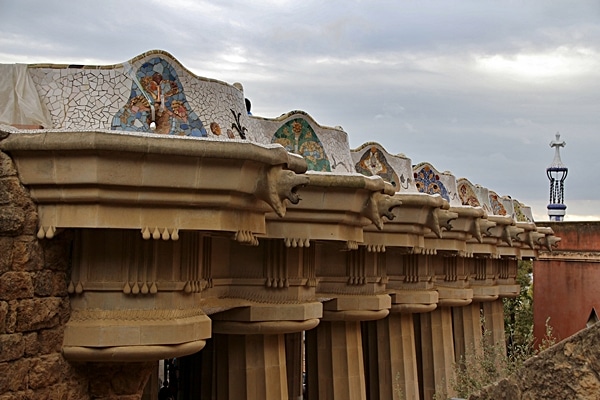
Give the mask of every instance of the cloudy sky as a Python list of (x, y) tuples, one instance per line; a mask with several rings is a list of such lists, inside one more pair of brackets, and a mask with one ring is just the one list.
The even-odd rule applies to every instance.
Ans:
[(378, 141), (392, 154), (403, 153), (417, 163), (429, 160), (438, 170), (447, 171), (532, 206), (536, 220), (546, 220), (549, 186), (545, 172), (555, 153), (548, 145), (558, 131), (567, 144), (560, 156), (569, 169), (566, 187), (567, 220), (600, 219), (600, 186), (587, 183), (587, 177), (600, 172), (600, 3), (596, 0), (504, 0), (409, 0), (260, 0), (208, 1), (180, 0), (158, 1), (108, 0), (98, 1), (0, 0), (0, 63), (40, 63), (111, 64), (123, 62), (154, 48), (168, 51), (195, 74), (228, 82), (241, 82), (253, 104), (253, 114), (273, 118), (292, 110), (305, 110), (321, 125), (344, 127), (353, 149), (368, 141)]

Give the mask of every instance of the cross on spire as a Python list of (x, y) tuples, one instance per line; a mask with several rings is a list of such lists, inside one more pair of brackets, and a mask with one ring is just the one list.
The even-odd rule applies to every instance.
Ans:
[(564, 182), (568, 173), (568, 169), (562, 162), (560, 156), (560, 148), (565, 147), (566, 142), (560, 140), (560, 135), (557, 131), (556, 135), (556, 139), (550, 142), (550, 147), (555, 148), (555, 154), (551, 165), (546, 170), (548, 179), (550, 180), (550, 201), (547, 207), (550, 220), (557, 221), (561, 221), (564, 219), (565, 213), (567, 207), (564, 203)]
[(566, 146), (566, 142), (564, 141), (560, 141), (560, 133), (557, 132), (555, 136), (557, 138), (549, 143), (550, 147), (554, 147), (555, 149), (555, 155), (552, 163), (549, 167), (564, 167), (564, 165), (561, 160), (560, 155), (560, 148)]

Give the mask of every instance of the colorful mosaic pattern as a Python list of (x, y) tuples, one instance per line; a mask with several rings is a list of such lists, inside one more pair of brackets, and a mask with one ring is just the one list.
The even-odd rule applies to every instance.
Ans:
[[(151, 132), (163, 134), (206, 137), (207, 133), (197, 114), (191, 109), (175, 70), (167, 61), (160, 57), (155, 57), (144, 63), (134, 75), (132, 69), (128, 72), (133, 81), (129, 100), (114, 116), (111, 126), (113, 130), (121, 130), (143, 132)], [(154, 105), (154, 116), (152, 109)]]
[(440, 181), (439, 176), (433, 170), (429, 165), (425, 165), (418, 171), (414, 172), (415, 185), (416, 185), (418, 191), (422, 193), (433, 194), (438, 194), (448, 201), (450, 201), (449, 195), (447, 190), (443, 183)]
[(480, 207), (481, 205), (479, 200), (477, 196), (471, 186), (463, 182), (459, 185), (458, 189), (459, 195), (462, 205), (476, 207)]
[(490, 191), (489, 196), (490, 203), (494, 215), (501, 215), (503, 216), (508, 215), (504, 206), (501, 202), (498, 195), (495, 193)]
[(520, 222), (532, 222), (525, 214), (521, 208), (521, 204), (517, 201), (514, 201), (513, 204), (516, 220)]
[(358, 163), (356, 163), (355, 168), (358, 173), (368, 176), (373, 176), (378, 175), (386, 181), (391, 183), (395, 188), (400, 189), (399, 184), (400, 180), (398, 176), (387, 160), (383, 152), (375, 146), (371, 146), (361, 157)]
[(271, 143), (278, 143), (285, 147), (287, 151), (303, 156), (307, 163), (309, 170), (331, 172), (331, 166), (322, 144), (314, 131), (310, 125), (305, 119), (297, 118), (287, 122), (280, 127), (271, 139)]

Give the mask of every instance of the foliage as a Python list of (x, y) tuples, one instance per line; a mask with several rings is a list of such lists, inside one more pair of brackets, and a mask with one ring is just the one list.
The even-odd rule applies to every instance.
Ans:
[[(472, 351), (467, 358), (463, 356), (456, 362), (454, 378), (451, 384), (458, 397), (463, 398), (467, 398), (470, 394), (479, 390), (483, 387), (502, 378), (504, 367), (498, 364), (506, 359), (504, 349), (500, 344), (494, 345), (489, 345), (491, 333), (492, 332), (485, 330), (481, 342), (482, 352)], [(482, 327), (484, 322), (482, 319), (481, 323)]]
[(508, 356), (519, 359), (524, 357), (527, 358), (532, 355), (534, 338), (533, 333), (533, 291), (532, 274), (533, 270), (532, 261), (519, 261), (516, 279), (516, 283), (520, 285), (520, 292), (518, 296), (514, 298), (504, 298), (505, 332)]
[(524, 361), (555, 344), (556, 340), (552, 335), (552, 329), (547, 319), (546, 324), (546, 333), (539, 348), (535, 348), (532, 341), (511, 349), (504, 347), (502, 343), (490, 344), (488, 338), (491, 333), (485, 329), (483, 334), (482, 347), (482, 352), (472, 354), (468, 357), (461, 357), (455, 365), (455, 376), (451, 384), (458, 397), (463, 398), (467, 398), (484, 387), (501, 379), (515, 372), (522, 366)]
[[(482, 351), (460, 359), (455, 365), (455, 377), (451, 384), (459, 397), (466, 398), (482, 388), (505, 377), (520, 368), (525, 360), (554, 345), (556, 341), (553, 335), (549, 320), (546, 320), (546, 331), (545, 336), (541, 341), (541, 345), (536, 348), (534, 344), (533, 330), (532, 261), (520, 261), (516, 279), (521, 288), (519, 295), (513, 299), (504, 299), (506, 347), (503, 343), (492, 344), (488, 338), (492, 333), (484, 329), (482, 341)], [(484, 327), (484, 320), (480, 323)]]

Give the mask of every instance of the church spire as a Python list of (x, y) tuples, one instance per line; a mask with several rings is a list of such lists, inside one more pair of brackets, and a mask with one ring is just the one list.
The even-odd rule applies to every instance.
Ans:
[(566, 211), (566, 206), (564, 203), (564, 182), (568, 173), (568, 169), (562, 162), (560, 155), (560, 148), (565, 147), (566, 142), (560, 140), (560, 135), (558, 132), (554, 141), (550, 142), (550, 147), (555, 147), (555, 153), (554, 158), (550, 166), (546, 170), (547, 176), (550, 181), (550, 201), (547, 207), (548, 211), (548, 215), (551, 221), (563, 221)]

